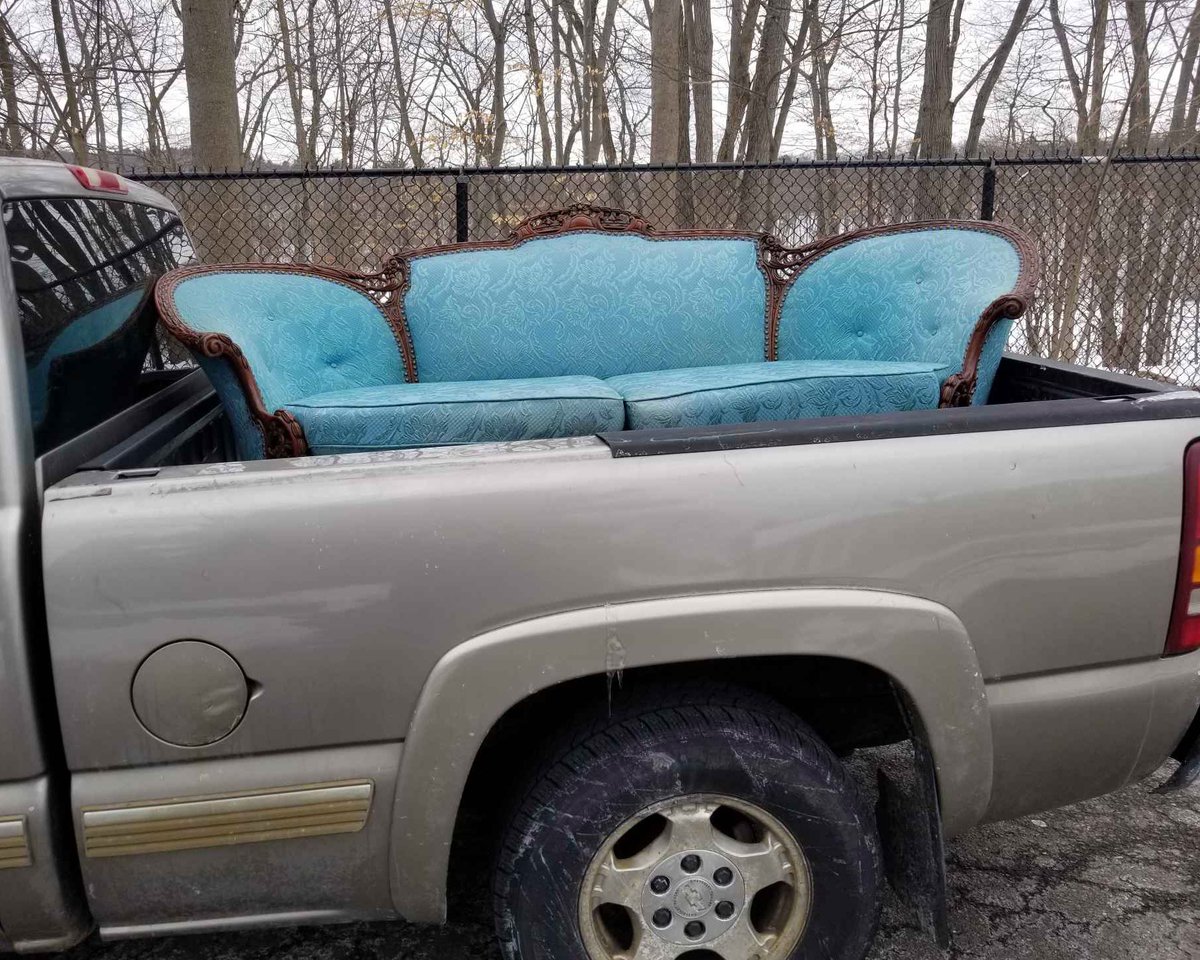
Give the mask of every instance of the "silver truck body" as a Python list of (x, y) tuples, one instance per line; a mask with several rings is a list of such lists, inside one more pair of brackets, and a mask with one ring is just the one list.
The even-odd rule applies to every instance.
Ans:
[[(1200, 434), (1200, 396), (1167, 394), (1022, 404), (1005, 420), (967, 409), (954, 430), (875, 431), (867, 420), (822, 443), (782, 433), (750, 443), (710, 438), (680, 452), (630, 456), (598, 437), (282, 461), (71, 471), (124, 433), (108, 423), (78, 449), (32, 462), (11, 278), (0, 274), (0, 591), (0, 818), (23, 817), (31, 864), (0, 871), (0, 930), (18, 950), (68, 944), (95, 923), (110, 936), (398, 915), (417, 921), (443, 920), (450, 847), (467, 778), (487, 737), (511, 711), (568, 681), (584, 696), (607, 697), (629, 672), (688, 664), (718, 676), (744, 660), (801, 681), (814, 664), (845, 660), (879, 673), (907, 695), (933, 758), (946, 834), (1111, 791), (1157, 768), (1179, 743), (1200, 705), (1200, 654), (1162, 658), (1179, 560), (1184, 448)], [(202, 640), (227, 652), (254, 691), (235, 730), (209, 746), (176, 746), (150, 733), (131, 704), (132, 679), (149, 654), (176, 640)], [(198, 681), (184, 674), (160, 684), (161, 697), (194, 695)], [(1085, 411), (1067, 423), (1046, 409), (1065, 402)], [(143, 426), (160, 408), (130, 414)]]

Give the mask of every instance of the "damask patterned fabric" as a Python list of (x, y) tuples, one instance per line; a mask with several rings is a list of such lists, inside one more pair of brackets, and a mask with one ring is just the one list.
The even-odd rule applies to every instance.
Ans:
[[(253, 372), (266, 409), (272, 414), (290, 400), (326, 391), (400, 382), (405, 378), (400, 349), (379, 307), (359, 291), (322, 277), (282, 272), (231, 270), (222, 274), (204, 274), (181, 281), (174, 289), (175, 309), (189, 327), (201, 334), (226, 334), (241, 348)], [(224, 361), (197, 357), (229, 413), (241, 458), (262, 457), (263, 437), (252, 417), (240, 385)]]
[[(282, 272), (274, 273), (264, 270), (204, 274), (183, 280), (174, 289), (175, 308), (191, 329), (201, 333), (224, 333), (231, 337), (249, 361), (267, 410), (272, 413), (289, 401), (322, 392), (402, 382), (405, 374), (399, 346), (380, 309), (365, 295), (341, 283), (315, 276)], [(240, 403), (246, 414), (232, 416), (239, 449), (261, 445), (261, 436), (246, 433), (249, 413), (235, 378), (214, 375), (210, 368), (223, 363), (204, 363), (227, 410)]]
[(766, 284), (758, 265), (756, 242), (750, 239), (649, 239), (641, 236), (576, 233), (529, 240), (515, 248), (437, 254), (413, 259), (405, 308), (417, 359), (418, 379), (425, 382), (588, 375), (602, 378), (631, 372), (757, 361), (763, 358)]
[(265, 440), (261, 429), (253, 417), (240, 384), (227, 363), (223, 360), (197, 356), (197, 362), (204, 371), (221, 401), (230, 423), (238, 458), (242, 460), (262, 459), (265, 455)]
[[(834, 249), (801, 272), (782, 303), (777, 354), (780, 360), (888, 360), (935, 361), (957, 371), (961, 366), (970, 335), (983, 310), (995, 299), (1014, 290), (1022, 269), (1017, 250), (1007, 238), (983, 230), (935, 228), (864, 238)], [(1006, 319), (995, 325), (982, 354), (974, 403), (985, 402), (1012, 324)]]
[[(402, 355), (383, 313), (369, 297), (346, 285), (317, 276), (270, 270), (212, 272), (186, 279), (175, 286), (175, 308), (193, 330), (231, 336), (249, 360), (268, 412), (286, 408), (300, 421), (313, 454), (575, 436), (619, 429), (754, 422), (937, 407), (942, 380), (960, 368), (970, 334), (986, 306), (1015, 287), (1022, 267), (1014, 244), (998, 234), (967, 228), (930, 228), (855, 240), (826, 254), (802, 270), (783, 301), (776, 362), (763, 362), (766, 285), (753, 238), (660, 239), (593, 232), (534, 238), (514, 247), (420, 255), (413, 259), (405, 306), (420, 383), (406, 383)], [(264, 456), (263, 438), (229, 364), (200, 357), (229, 413), (242, 458)], [(1001, 322), (985, 345), (974, 402), (985, 402), (1011, 323)]]
[(313, 453), (320, 454), (574, 436), (621, 429), (625, 409), (620, 395), (600, 380), (589, 377), (544, 378), (490, 381), (397, 384), (326, 393), (285, 405), (301, 423)]
[(936, 408), (942, 380), (952, 369), (935, 363), (863, 361), (778, 361), (636, 374), (612, 378), (606, 382), (626, 399), (626, 429), (726, 424)]

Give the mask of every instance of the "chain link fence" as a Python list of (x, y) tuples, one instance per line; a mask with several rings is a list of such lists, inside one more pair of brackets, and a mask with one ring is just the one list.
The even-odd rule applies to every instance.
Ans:
[(919, 219), (984, 218), (1016, 225), (1032, 235), (1042, 255), (1042, 279), (1034, 307), (1013, 334), (1010, 350), (1196, 386), (1200, 381), (1200, 156), (1093, 159), (1007, 159), (933, 162), (875, 161), (728, 166), (392, 171), (265, 172), (141, 174), (134, 176), (175, 201), (204, 261), (316, 262), (372, 271), (394, 250), (463, 240), (503, 238), (525, 216), (582, 202), (635, 210), (660, 228), (730, 228), (771, 232), (793, 245), (859, 227)]

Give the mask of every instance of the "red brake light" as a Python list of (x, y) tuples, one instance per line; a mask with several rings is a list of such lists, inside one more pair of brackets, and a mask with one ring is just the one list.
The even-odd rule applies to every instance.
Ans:
[(1170, 629), (1164, 653), (1168, 655), (1182, 654), (1200, 649), (1200, 441), (1195, 441), (1186, 449), (1184, 464), (1184, 492), (1182, 534), (1176, 589)]
[(77, 181), (86, 189), (94, 191), (121, 194), (128, 194), (128, 187), (119, 175), (110, 172), (76, 165), (67, 165), (69, 169)]

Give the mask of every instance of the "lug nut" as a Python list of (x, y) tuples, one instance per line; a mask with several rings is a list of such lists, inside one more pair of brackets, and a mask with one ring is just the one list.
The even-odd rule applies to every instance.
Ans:
[(733, 877), (732, 870), (727, 867), (721, 867), (714, 872), (713, 878), (715, 883), (719, 886), (727, 886), (732, 883)]
[(704, 936), (706, 929), (704, 924), (696, 919), (686, 924), (684, 931), (685, 935), (690, 939), (695, 940)]
[(716, 915), (721, 919), (726, 920), (732, 917), (735, 911), (735, 905), (730, 901), (719, 901), (715, 908)]
[(659, 895), (665, 894), (670, 889), (670, 880), (665, 876), (660, 875), (654, 877), (650, 883), (650, 888), (653, 893)]
[(684, 872), (691, 873), (695, 873), (701, 868), (702, 862), (699, 856), (694, 854), (690, 854), (683, 857), (680, 865)]
[(660, 908), (653, 913), (652, 920), (653, 924), (657, 927), (664, 928), (670, 925), (672, 921), (672, 916), (671, 911), (665, 908)]

